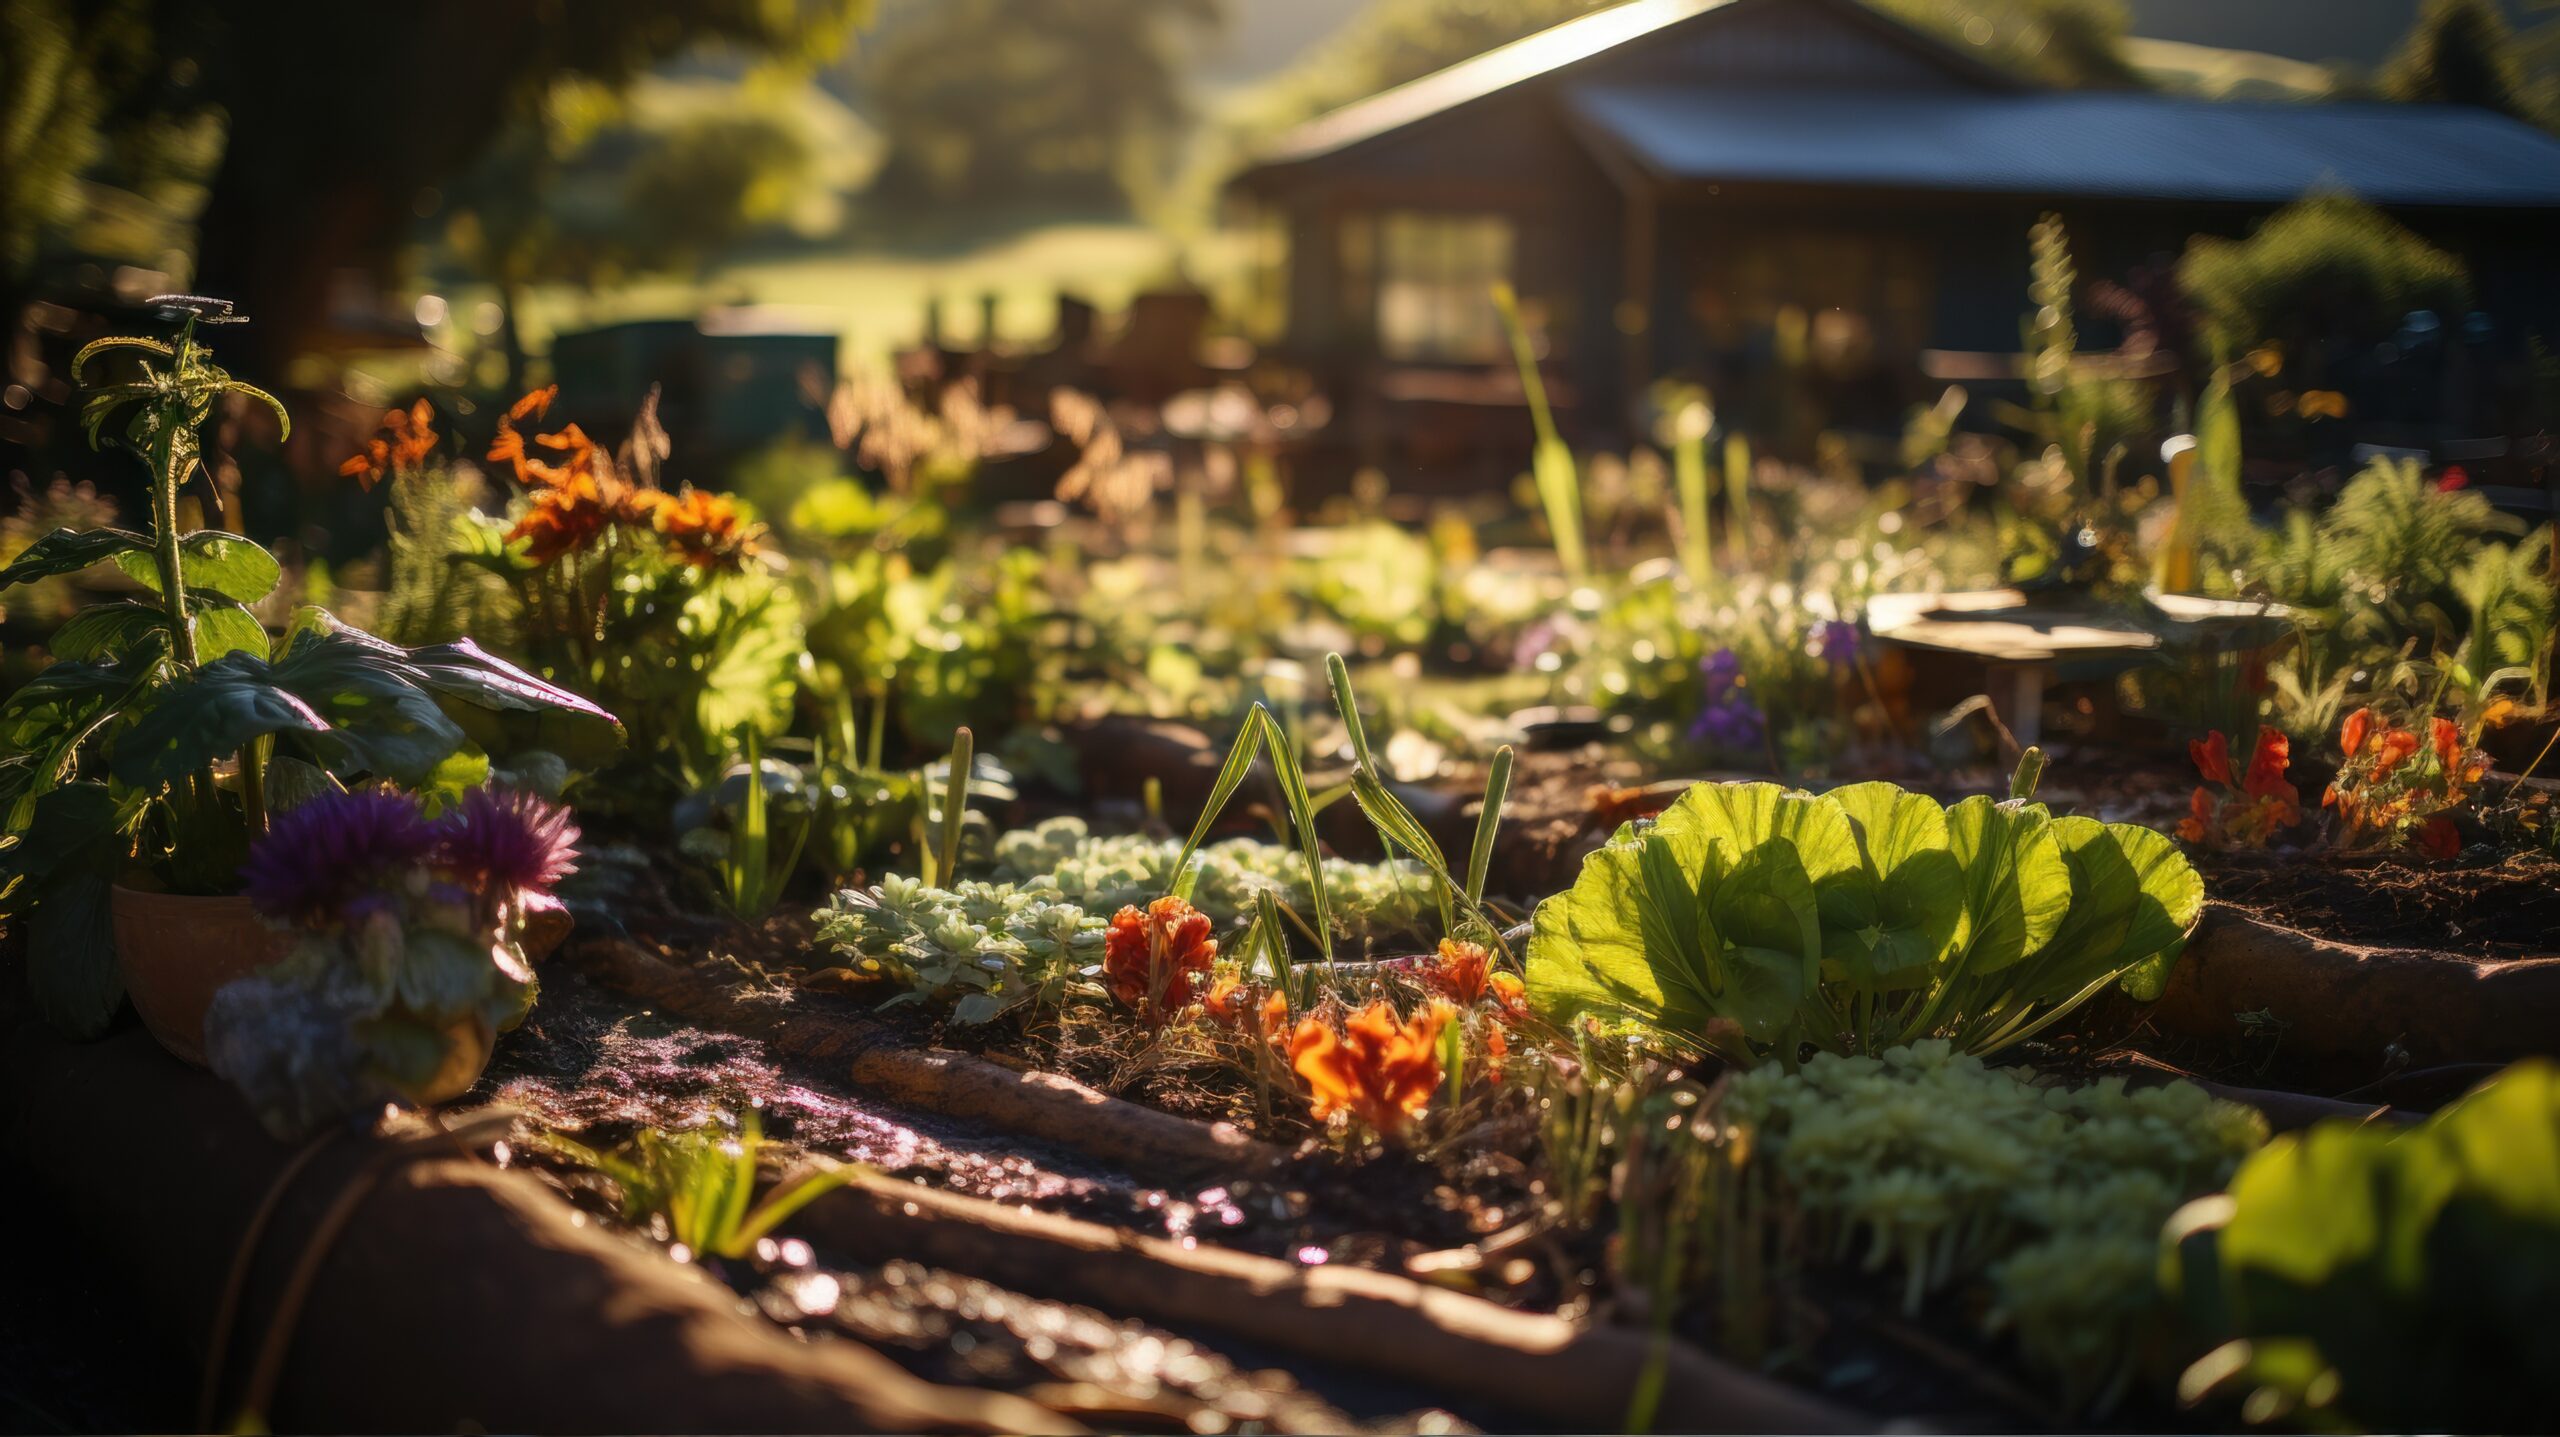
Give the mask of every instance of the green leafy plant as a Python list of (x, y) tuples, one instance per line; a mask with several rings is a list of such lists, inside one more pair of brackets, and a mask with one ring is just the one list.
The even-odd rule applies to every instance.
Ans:
[(2226, 1195), (2199, 1199), (2178, 1212), (2161, 1238), (2160, 1281), (2186, 1305), (2194, 1334), (2215, 1345), (2186, 1369), (2182, 1397), (2236, 1397), (2243, 1420), (2323, 1430), (2521, 1430), (2546, 1424), (2560, 1394), (2546, 1357), (2560, 1337), (2549, 1294), (2560, 1281), (2560, 1067), (2540, 1058), (2513, 1066), (2411, 1129), (2333, 1119), (2273, 1141), (2239, 1168)]
[[(2267, 1136), (2259, 1114), (2181, 1082), (2129, 1091), (2120, 1078), (2078, 1088), (2045, 1084), (2018, 1070), (1992, 1068), (1934, 1039), (1870, 1056), (1818, 1055), (1795, 1073), (1764, 1067), (1736, 1077), (1699, 1120), (1702, 1142), (1743, 1171), (1727, 1205), (1709, 1215), (1707, 1231), (1740, 1224), (1748, 1237), (1717, 1245), (1787, 1272), (1855, 1258), (1866, 1271), (1898, 1278), (1902, 1311), (1916, 1317), (1932, 1295), (1977, 1284), (1988, 1301), (1974, 1310), (1985, 1334), (2014, 1334), (2027, 1361), (2053, 1380), (2071, 1411), (2111, 1407), (2138, 1375), (2150, 1331), (2163, 1323), (2151, 1276), (2162, 1222), (2186, 1199), (2215, 1190)], [(1725, 1281), (1707, 1249), (1697, 1274), (1711, 1285)]]
[(715, 860), (720, 899), (732, 914), (751, 923), (772, 913), (797, 865), (815, 824), (815, 812), (805, 808), (795, 815), (776, 815), (773, 796), (766, 783), (761, 740), (752, 726), (739, 732), (740, 754), (738, 764), (746, 778), (729, 829), (721, 838)]
[(1927, 1037), (1948, 1037), (1964, 1052), (1989, 1053), (2035, 1035), (2113, 983), (2143, 998), (2156, 994), (2202, 910), (2202, 881), (2168, 838), (2145, 828), (2053, 815), (2021, 794), (2004, 803), (1976, 796), (1951, 807), (1878, 781), (1813, 795), (1766, 783), (1699, 783), (1656, 819), (1628, 825), (1585, 862), (1574, 887), (1538, 906), (1526, 964), (1531, 1003), (1551, 1019), (1628, 1025), (1678, 1049), (1713, 1051), (1740, 1063), (1772, 1056), (1791, 1066), (1801, 1047), (1868, 1054)]
[(790, 1217), (826, 1193), (860, 1179), (863, 1167), (817, 1160), (768, 1188), (759, 1201), (756, 1190), (767, 1147), (758, 1116), (750, 1109), (733, 1135), (712, 1126), (675, 1132), (648, 1128), (617, 1152), (605, 1153), (553, 1132), (539, 1135), (537, 1146), (605, 1175), (618, 1188), (625, 1221), (648, 1222), (661, 1238), (681, 1248), (680, 1257), (743, 1258)]
[(948, 1008), (953, 1023), (981, 1024), (1017, 1007), (1054, 1008), (1103, 956), (1106, 919), (1063, 898), (1048, 885), (960, 882), (953, 890), (934, 887), (919, 879), (891, 874), (871, 889), (841, 892), (818, 918), (817, 941), (835, 956), (844, 978), (886, 982), (898, 990), (883, 1006), (922, 1002)]
[(174, 341), (122, 336), (93, 342), (74, 361), (79, 376), (103, 356), (132, 363), (122, 376), (94, 385), (82, 411), (93, 443), (117, 442), (150, 469), (152, 530), (57, 530), (33, 542), (0, 572), (0, 591), (113, 562), (153, 597), (92, 605), (55, 632), (53, 663), (0, 704), (0, 911), (29, 913), (37, 1003), (56, 1026), (80, 1035), (102, 1030), (121, 999), (104, 907), (113, 881), (138, 864), (161, 886), (187, 893), (230, 892), (251, 839), (265, 830), (278, 765), (298, 775), (300, 788), (374, 779), (447, 800), (488, 776), (491, 757), (546, 750), (582, 768), (612, 757), (623, 741), (619, 721), (599, 707), (486, 654), (467, 639), (410, 651), (360, 632), (311, 607), (299, 611), (274, 642), (248, 608), (275, 589), (281, 566), (259, 545), (217, 530), (179, 531), (179, 491), (201, 467), (198, 430), (227, 395), (282, 406), (213, 365), (195, 327), (232, 318), (222, 302), (173, 297), (162, 308), (184, 318)]
[[(993, 878), (1003, 883), (1047, 885), (1088, 911), (1108, 914), (1124, 906), (1140, 906), (1168, 891), (1182, 853), (1181, 840), (1136, 834), (1094, 835), (1081, 817), (1062, 816), (998, 836), (993, 845)], [(1312, 904), (1301, 855), (1289, 848), (1250, 837), (1207, 843), (1194, 854), (1191, 902), (1224, 929), (1252, 921), (1265, 897), (1303, 916)], [(1428, 895), (1424, 868), (1411, 860), (1367, 864), (1330, 856), (1322, 862), (1338, 930), (1351, 941), (1373, 945), (1391, 939), (1421, 940), (1436, 911)]]

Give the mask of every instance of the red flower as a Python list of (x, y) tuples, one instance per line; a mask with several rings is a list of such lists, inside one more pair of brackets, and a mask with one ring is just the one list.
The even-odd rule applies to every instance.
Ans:
[(2376, 742), (2375, 778), (2386, 777), (2403, 762), (2416, 754), (2420, 746), (2419, 738), (2409, 730), (2393, 727), (2384, 731)]
[(2431, 735), (2433, 748), (2443, 771), (2449, 776), (2459, 778), (2460, 760), (2463, 747), (2459, 727), (2445, 718), (2437, 717), (2431, 720)]
[(2220, 730), (2214, 730), (2203, 740), (2190, 741), (2190, 755), (2201, 776), (2209, 782), (2228, 785), (2233, 781), (2229, 761), (2228, 740)]
[(2466, 487), (2470, 481), (2467, 470), (2459, 465), (2448, 465), (2440, 474), (2435, 486), (2441, 492), (2450, 492), (2460, 490)]
[(1484, 996), (1491, 973), (1491, 954), (1480, 944), (1459, 940), (1443, 939), (1438, 943), (1436, 956), (1420, 975), (1426, 986), (1464, 1007), (1472, 1007)]
[(2420, 826), (2417, 832), (2418, 845), (2431, 856), (2440, 859), (2451, 859), (2458, 855), (2462, 846), (2457, 830), (2450, 820), (2440, 817), (2432, 817)]
[(2361, 707), (2346, 716), (2341, 726), (2340, 739), (2343, 752), (2349, 758), (2355, 757), (2362, 749), (2369, 733), (2374, 718), (2370, 707)]
[(2242, 787), (2250, 796), (2261, 798), (2276, 796), (2292, 799), (2298, 797), (2292, 785), (2284, 780), (2289, 764), (2289, 738), (2274, 728), (2261, 727)]
[(1198, 980), (1210, 971), (1217, 949), (1211, 920), (1179, 897), (1156, 898), (1145, 911), (1125, 906), (1115, 915), (1106, 934), (1104, 974), (1118, 1000), (1137, 1011), (1148, 1022), (1159, 1025), (1194, 1000)]
[(1438, 1000), (1416, 1018), (1401, 1021), (1390, 1004), (1378, 999), (1347, 1020), (1340, 1035), (1319, 1018), (1302, 1020), (1290, 1041), (1293, 1069), (1310, 1084), (1312, 1114), (1321, 1121), (1337, 1111), (1349, 1111), (1385, 1138), (1399, 1134), (1410, 1119), (1425, 1110), (1442, 1077), (1437, 1039), (1455, 1011)]

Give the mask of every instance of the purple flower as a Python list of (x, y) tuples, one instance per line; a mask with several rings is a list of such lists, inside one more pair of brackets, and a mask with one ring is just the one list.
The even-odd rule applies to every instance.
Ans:
[(1816, 631), (1817, 653), (1828, 664), (1846, 666), (1854, 663), (1861, 645), (1860, 629), (1856, 623), (1838, 620), (1820, 623)]
[(444, 865), (458, 877), (508, 899), (527, 892), (545, 893), (575, 869), (575, 846), (581, 834), (566, 806), (555, 804), (530, 791), (492, 787), (479, 788), (466, 795), (444, 827)]
[(1766, 731), (1765, 717), (1758, 706), (1747, 698), (1735, 694), (1703, 708), (1688, 732), (1691, 739), (1728, 752), (1755, 750), (1761, 745)]
[(1703, 658), (1699, 666), (1708, 700), (1712, 703), (1720, 699), (1740, 682), (1742, 674), (1742, 661), (1732, 648), (1726, 646)]
[(240, 873), (245, 893), (259, 912), (281, 922), (318, 926), (338, 918), (344, 906), (378, 889), (397, 874), (418, 864), (437, 843), (437, 830), (423, 816), (414, 796), (379, 790), (324, 794), (274, 816), (266, 833), (254, 842)]

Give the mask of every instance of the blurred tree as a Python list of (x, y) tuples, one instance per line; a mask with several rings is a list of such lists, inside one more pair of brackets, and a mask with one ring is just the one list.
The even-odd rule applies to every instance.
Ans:
[(2525, 50), (2499, 8), (2488, 0), (2427, 0), (2410, 31), (2382, 72), (2381, 87), (2390, 98), (2406, 102), (2464, 104), (2485, 108), (2536, 124), (2547, 123), (2550, 110), (2544, 88), (2527, 75)]
[(1070, 208), (1126, 210), (1144, 199), (1166, 176), (1181, 129), (1191, 117), (1182, 82), (1182, 31), (1223, 23), (1223, 0), (936, 0), (887, 22), (865, 52), (861, 83), (864, 106), (883, 134), (887, 150), (870, 192), (882, 205), (921, 204), (985, 212)]
[(501, 293), (500, 345), (507, 359), (510, 392), (526, 387), (526, 358), (518, 320), (528, 289), (542, 284), (610, 285), (640, 274), (698, 270), (730, 244), (789, 217), (808, 185), (817, 182), (815, 144), (786, 105), (769, 103), (769, 88), (750, 83), (731, 90), (732, 106), (714, 111), (633, 105), (589, 82), (556, 84), (536, 115), (507, 128), (472, 167), (457, 178), (438, 217), (444, 265), (455, 277), (494, 284)]
[(0, 299), (16, 300), (43, 248), (85, 246), (80, 228), (97, 220), (96, 181), (106, 180), (130, 200), (148, 201), (168, 189), (190, 160), (201, 165), (209, 117), (195, 91), (196, 69), (162, 41), (192, 35), (194, 26), (166, 0), (0, 0)]
[(1877, 8), (1979, 54), (1997, 65), (2042, 82), (2071, 87), (2135, 87), (2144, 82), (2120, 49), (2129, 24), (2122, 0), (1867, 0)]
[(2328, 349), (2362, 350), (2390, 336), (2412, 311), (2428, 310), (2448, 319), (2469, 309), (2471, 294), (2468, 272), (2458, 258), (2434, 246), (2378, 210), (2346, 195), (2329, 194), (2296, 203), (2266, 220), (2244, 242), (2202, 236), (2191, 241), (2178, 267), (2179, 283), (2204, 317), (2208, 342), (2238, 354), (2272, 342), (2289, 361)]
[(749, 52), (816, 60), (834, 52), (869, 13), (871, 0), (548, 0), (544, 3), (350, 3), (346, 0), (222, 0), (197, 6), (211, 35), (203, 51), (203, 95), (227, 114), (227, 140), (199, 224), (198, 286), (235, 299), (256, 321), (229, 344), (230, 363), (244, 371), (274, 373), (325, 316), (331, 288), (342, 271), (378, 273), (391, 264), (421, 213), (433, 211), (452, 182), (515, 122), (534, 114), (561, 80), (580, 79), (611, 88), (700, 45), (729, 44)]

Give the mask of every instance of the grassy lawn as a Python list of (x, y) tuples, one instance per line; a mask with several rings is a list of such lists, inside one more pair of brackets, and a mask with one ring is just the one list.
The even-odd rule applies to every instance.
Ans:
[(545, 350), (553, 333), (621, 320), (691, 315), (707, 305), (745, 303), (784, 306), (805, 311), (810, 324), (840, 333), (846, 365), (878, 365), (894, 349), (921, 338), (927, 299), (942, 296), (945, 336), (957, 342), (979, 339), (979, 295), (992, 291), (999, 296), (999, 338), (1009, 341), (1035, 341), (1053, 330), (1055, 294), (1063, 287), (1114, 313), (1140, 290), (1183, 274), (1214, 291), (1242, 275), (1249, 254), (1244, 237), (1215, 232), (1185, 241), (1141, 225), (1068, 224), (1048, 227), (941, 253), (850, 252), (755, 260), (722, 267), (698, 281), (647, 281), (598, 295), (564, 285), (535, 293), (523, 323), (530, 348)]

